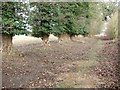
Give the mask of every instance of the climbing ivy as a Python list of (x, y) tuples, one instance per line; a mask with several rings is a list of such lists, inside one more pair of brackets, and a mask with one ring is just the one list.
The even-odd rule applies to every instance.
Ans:
[(31, 11), (30, 14), (31, 18), (30, 23), (32, 27), (32, 32), (33, 30), (32, 34), (33, 36), (38, 37), (43, 37), (45, 34), (48, 35), (52, 32), (51, 30), (53, 29), (51, 28), (53, 23), (52, 23), (54, 19), (53, 20), (54, 16), (54, 11), (52, 5), (53, 7), (52, 3), (31, 3), (30, 6), (33, 7), (34, 7), (34, 11)]
[[(51, 3), (47, 3), (43, 2), (45, 3), (30, 3), (31, 7), (35, 7), (33, 11), (31, 13), (31, 24), (33, 28), (32, 28), (33, 33), (32, 35), (36, 37), (41, 37), (45, 34), (49, 35), (51, 33), (55, 35), (59, 35), (64, 33), (68, 33), (69, 35), (86, 34), (84, 33), (88, 34), (88, 31), (85, 26), (87, 25), (87, 24), (83, 22), (82, 21), (80, 26), (76, 25), (76, 22), (81, 18), (79, 17), (89, 18), (87, 17), (88, 11), (88, 3), (86, 2), (82, 3), (84, 2), (75, 3), (77, 2), (72, 3), (68, 2), (61, 2)], [(84, 26), (82, 26), (82, 23), (84, 23)]]
[(28, 7), (26, 5), (22, 3), (12, 2), (2, 2), (2, 33), (7, 34), (15, 35), (18, 34), (16, 35), (21, 34), (27, 34), (28, 32), (26, 28), (26, 23), (28, 22), (25, 22), (25, 17), (22, 16), (25, 11), (26, 11), (26, 7)]

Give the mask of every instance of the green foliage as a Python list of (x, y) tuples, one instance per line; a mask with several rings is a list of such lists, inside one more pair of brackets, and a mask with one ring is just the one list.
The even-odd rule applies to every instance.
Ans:
[[(60, 2), (48, 3), (42, 2), (44, 3), (31, 3), (31, 7), (36, 7), (34, 11), (31, 12), (31, 17), (32, 17), (30, 21), (31, 25), (33, 28), (33, 33), (32, 35), (37, 37), (41, 37), (45, 34), (49, 35), (50, 34), (59, 35), (65, 33), (69, 34), (70, 35), (76, 35), (80, 34), (85, 35), (89, 34), (92, 35), (99, 34), (101, 30), (101, 28), (103, 24), (102, 20), (106, 20), (104, 19), (105, 13), (106, 15), (110, 15), (117, 10), (115, 8), (115, 4), (109, 3), (109, 8), (106, 8), (108, 4), (106, 3), (88, 2)], [(94, 24), (94, 28), (93, 26)]]
[(79, 27), (77, 21), (79, 21), (82, 16), (84, 19), (89, 17), (87, 17), (88, 15), (88, 3), (84, 2), (83, 3), (79, 2), (80, 3), (66, 3), (66, 9), (64, 5), (63, 11), (64, 11), (66, 15), (65, 18), (67, 22), (66, 21), (65, 27), (66, 25), (66, 29), (67, 31), (66, 32), (70, 35), (74, 35), (83, 34), (84, 35), (88, 33), (88, 32), (86, 28), (86, 23), (84, 22), (80, 22), (80, 23)]
[[(84, 34), (88, 34), (88, 30), (86, 29), (86, 25), (88, 25), (84, 22), (81, 22), (81, 24), (79, 27), (76, 23), (80, 18), (81, 17), (88, 18), (87, 15), (88, 17), (87, 13), (88, 9), (88, 3), (80, 3), (82, 2), (78, 3), (62, 2), (59, 2), (55, 3), (31, 3), (31, 7), (37, 6), (36, 7), (35, 11), (32, 11), (31, 14), (32, 19), (31, 20), (31, 24), (33, 28), (33, 34), (31, 35), (38, 37), (42, 37), (44, 33), (45, 34), (49, 35), (51, 33), (55, 35), (59, 35), (64, 33), (68, 33), (70, 35)], [(82, 23), (84, 23), (83, 27), (82, 24)]]
[(23, 21), (24, 16), (23, 18), (21, 13), (21, 15), (16, 14), (20, 12), (25, 12), (23, 10), (25, 9), (22, 10), (22, 6), (24, 8), (24, 5), (22, 3), (12, 2), (2, 2), (2, 33), (7, 34), (13, 34), (11, 35), (20, 34), (27, 34), (28, 32), (25, 27), (26, 27), (25, 22), (23, 22)]
[[(30, 3), (30, 8), (34, 7), (34, 10), (30, 11), (28, 11), (28, 6), (27, 4), (12, 2), (6, 2), (2, 3), (2, 33), (9, 34), (14, 34), (12, 35), (19, 34), (26, 34), (28, 33), (26, 24), (29, 23), (32, 27), (32, 35), (36, 37), (42, 37), (46, 34), (47, 35), (51, 34), (58, 35), (65, 33), (67, 33), (70, 35), (76, 35), (80, 34), (85, 35), (89, 34), (93, 35), (99, 33), (102, 25), (102, 20), (108, 15), (110, 16), (111, 14), (116, 12), (116, 8), (115, 4), (117, 3), (105, 3), (79, 2), (50, 2), (44, 2), (40, 3), (36, 2)], [(25, 15), (29, 15), (29, 18), (25, 17), (22, 16), (23, 12)], [(109, 5), (109, 8), (107, 8), (107, 5)], [(94, 22), (94, 26), (93, 28), (93, 24)], [(19, 14), (19, 15), (17, 14), (18, 12)], [(103, 15), (101, 14), (102, 12), (103, 14)]]
[(33, 30), (32, 35), (36, 37), (41, 37), (46, 34), (47, 35), (49, 35), (51, 32), (52, 28), (51, 28), (53, 23), (52, 23), (54, 19), (53, 20), (54, 16), (55, 15), (50, 15), (55, 13), (54, 12), (52, 5), (53, 7), (52, 3), (31, 3), (30, 6), (32, 7), (36, 7), (35, 10), (30, 12), (31, 19), (30, 22), (31, 25)]

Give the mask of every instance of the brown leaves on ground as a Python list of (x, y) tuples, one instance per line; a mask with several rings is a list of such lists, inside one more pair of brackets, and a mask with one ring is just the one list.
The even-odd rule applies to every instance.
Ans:
[(118, 81), (120, 76), (119, 75), (119, 70), (120, 66), (118, 64), (118, 59), (119, 61), (118, 54), (119, 54), (118, 51), (118, 43), (117, 41), (113, 43), (114, 42), (108, 41), (103, 45), (105, 45), (104, 47), (101, 51), (99, 57), (99, 65), (98, 65), (94, 68), (96, 73), (99, 77), (101, 79), (104, 81), (104, 84), (101, 84), (100, 87), (103, 88), (116, 88), (116, 89), (120, 88), (119, 85), (120, 87), (120, 83)]
[[(118, 79), (118, 62), (117, 58), (118, 54), (117, 52), (118, 48), (117, 47), (117, 43), (113, 43), (104, 41), (101, 41), (104, 43), (96, 45), (98, 44), (95, 43), (100, 43), (102, 42), (95, 39), (87, 38), (86, 38), (82, 40), (86, 42), (85, 43), (75, 42), (68, 41), (70, 42), (60, 44), (55, 42), (51, 42), (51, 47), (47, 46), (41, 47), (41, 42), (21, 44), (17, 46), (15, 43), (15, 47), (24, 53), (24, 57), (20, 56), (3, 56), (2, 68), (3, 72), (2, 79), (3, 77), (3, 87), (14, 88), (49, 88), (54, 87), (58, 85), (60, 89), (62, 86), (63, 88), (67, 87), (80, 88), (92, 88), (96, 87), (95, 83), (100, 85), (100, 87), (102, 87), (107, 88), (105, 87), (113, 88), (113, 87), (117, 88), (119, 86), (116, 83)], [(104, 47), (105, 48), (101, 49), (101, 44), (103, 48)], [(93, 70), (94, 68), (94, 72), (90, 72)], [(97, 76), (98, 74), (99, 78)], [(97, 50), (100, 49), (99, 51)]]

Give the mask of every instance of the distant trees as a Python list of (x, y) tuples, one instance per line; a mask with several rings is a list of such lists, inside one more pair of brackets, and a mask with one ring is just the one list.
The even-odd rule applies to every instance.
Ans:
[(106, 34), (108, 39), (117, 39), (118, 37), (118, 13), (114, 13), (114, 15), (112, 16), (110, 21), (109, 22), (108, 29), (107, 27)]
[(87, 19), (89, 23), (87, 27), (88, 27), (89, 35), (90, 36), (97, 35), (95, 34), (100, 34), (102, 28), (105, 20), (106, 21), (107, 21), (109, 17), (110, 19), (114, 13), (116, 13), (118, 9), (117, 4), (117, 2), (105, 2), (107, 3), (103, 2), (96, 2), (98, 3), (94, 2), (95, 3), (91, 2), (89, 4), (89, 17), (91, 18)]
[(91, 36), (92, 38), (92, 36), (100, 33), (101, 31), (102, 26), (103, 24), (102, 19), (103, 21), (103, 10), (100, 2), (89, 2), (88, 16), (89, 18), (87, 20), (89, 23), (87, 27), (89, 32), (89, 36)]
[(117, 12), (118, 10), (117, 2), (108, 2), (106, 3), (101, 3), (101, 4), (103, 11), (103, 16), (104, 20), (108, 21), (107, 20), (107, 16), (109, 16), (111, 18), (113, 14)]
[[(104, 3), (102, 4), (103, 8), (104, 17), (106, 21), (110, 22), (109, 23), (108, 27), (106, 31), (107, 39), (114, 39), (118, 38), (118, 3), (116, 2), (107, 2), (109, 3)], [(111, 18), (109, 21), (108, 21), (107, 16)]]

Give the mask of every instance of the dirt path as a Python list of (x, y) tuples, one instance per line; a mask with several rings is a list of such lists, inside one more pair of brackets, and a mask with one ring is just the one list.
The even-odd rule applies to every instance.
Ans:
[[(95, 43), (94, 42), (92, 47), (89, 48), (91, 48), (87, 53), (87, 59), (86, 57), (83, 59), (77, 61), (73, 61), (68, 63), (63, 66), (64, 67), (65, 67), (71, 70), (71, 72), (63, 73), (58, 76), (57, 79), (61, 81), (60, 83), (62, 84), (58, 84), (57, 87), (59, 88), (63, 87), (61, 88), (94, 88), (98, 87), (98, 86), (101, 82), (97, 75), (95, 75), (95, 74), (91, 72), (91, 67), (92, 67), (98, 63), (97, 59), (98, 61), (97, 54), (98, 56), (97, 52), (102, 46), (101, 47), (102, 42), (103, 41), (99, 40)], [(83, 56), (79, 57), (82, 58), (82, 57)]]
[(48, 87), (48, 88), (52, 87), (63, 88), (72, 88), (70, 87), (77, 88), (94, 88), (98, 86), (98, 85), (102, 83), (98, 77), (94, 72), (92, 68), (96, 65), (98, 64), (98, 53), (101, 48), (104, 47), (101, 40), (92, 39), (86, 38), (81, 39), (85, 41), (85, 43), (76, 42), (72, 42), (62, 43), (60, 44), (56, 42), (51, 42), (51, 46), (49, 47), (50, 46), (41, 47), (39, 42), (37, 43), (24, 44), (18, 45), (16, 43), (15, 47), (24, 53), (24, 56), (3, 56), (3, 61), (2, 65), (3, 73), (3, 87), (5, 87), (10, 88), (8, 87), (15, 88), (23, 87), (28, 88), (43, 88)]

